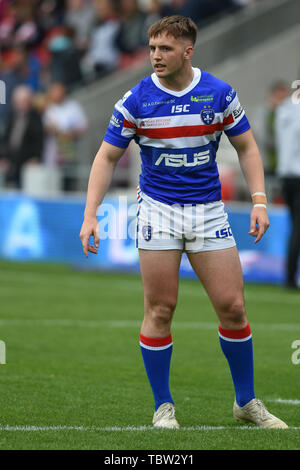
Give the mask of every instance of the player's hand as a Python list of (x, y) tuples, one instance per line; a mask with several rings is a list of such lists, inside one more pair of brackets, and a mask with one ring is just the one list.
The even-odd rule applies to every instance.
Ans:
[[(80, 231), (80, 237), (84, 254), (88, 259), (88, 252), (96, 254), (98, 253), (99, 241), (99, 225), (96, 217), (88, 217), (85, 218)], [(88, 243), (92, 235), (94, 238), (94, 246)]]
[(254, 243), (256, 243), (260, 240), (267, 230), (270, 225), (269, 219), (268, 217), (267, 210), (263, 207), (253, 207), (251, 214), (250, 223), (250, 229), (249, 234), (254, 237), (256, 237), (254, 241)]

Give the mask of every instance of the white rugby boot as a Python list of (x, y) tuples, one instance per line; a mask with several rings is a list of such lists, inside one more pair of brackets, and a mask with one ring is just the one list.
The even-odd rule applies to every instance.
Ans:
[(173, 429), (178, 429), (179, 425), (175, 417), (175, 408), (173, 404), (168, 402), (166, 402), (159, 406), (159, 407), (155, 412), (154, 414), (152, 423), (154, 427)]
[(264, 428), (275, 429), (287, 429), (288, 425), (284, 422), (269, 412), (262, 401), (255, 398), (248, 402), (245, 406), (241, 407), (234, 401), (233, 412), (234, 418), (238, 421), (251, 422), (259, 426)]

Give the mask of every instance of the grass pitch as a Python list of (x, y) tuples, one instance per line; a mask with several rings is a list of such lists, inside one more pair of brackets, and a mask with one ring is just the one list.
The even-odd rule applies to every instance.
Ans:
[(139, 329), (143, 313), (143, 293), (139, 276), (77, 272), (62, 266), (0, 262), (0, 339), (6, 343), (7, 364), (0, 366), (0, 449), (102, 449), (106, 450), (127, 449), (167, 450), (222, 449), (300, 449), (300, 364), (292, 363), (293, 342), (300, 339), (300, 295), (275, 286), (246, 285), (245, 292), (249, 322), (253, 331), (256, 395), (263, 400), (271, 411), (289, 424), (289, 430), (264, 430), (236, 423), (232, 418), (233, 388), (228, 367), (219, 345), (216, 316), (200, 283), (194, 280), (181, 280), (177, 307), (172, 330), (174, 344), (171, 368), (170, 386), (175, 401), (177, 418), (181, 425), (181, 430), (160, 430), (151, 428), (153, 409), (153, 398), (145, 373), (139, 348)]

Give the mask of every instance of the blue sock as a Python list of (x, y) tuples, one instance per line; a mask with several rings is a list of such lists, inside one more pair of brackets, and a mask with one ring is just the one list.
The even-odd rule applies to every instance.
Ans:
[(219, 327), (219, 335), (221, 348), (228, 362), (235, 390), (236, 400), (237, 404), (242, 407), (255, 397), (254, 390), (253, 354), (251, 329), (248, 323), (247, 327), (240, 330), (229, 330)]
[(172, 338), (171, 334), (165, 338), (149, 338), (140, 334), (140, 345), (145, 367), (154, 397), (155, 405), (155, 412), (160, 405), (166, 402), (174, 403), (169, 390), (169, 377), (170, 365), (172, 350)]

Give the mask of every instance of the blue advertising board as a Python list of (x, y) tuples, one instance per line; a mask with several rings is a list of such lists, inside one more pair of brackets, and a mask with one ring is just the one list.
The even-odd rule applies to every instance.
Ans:
[[(98, 255), (90, 254), (88, 259), (84, 257), (79, 236), (85, 203), (83, 197), (67, 196), (43, 199), (32, 197), (16, 192), (5, 192), (0, 195), (0, 258), (9, 260), (65, 263), (82, 269), (101, 270), (115, 270), (139, 271), (138, 252), (135, 246), (134, 234), (135, 228), (136, 201), (123, 196), (113, 198), (107, 197), (98, 212), (101, 239)], [(282, 283), (284, 278), (286, 249), (290, 226), (289, 216), (285, 207), (274, 207), (269, 209), (270, 228), (259, 244), (254, 244), (254, 239), (248, 234), (250, 222), (250, 205), (227, 205), (227, 210), (231, 227), (238, 245), (245, 281), (255, 282)], [(195, 276), (185, 255), (183, 256), (180, 272), (182, 276)]]

